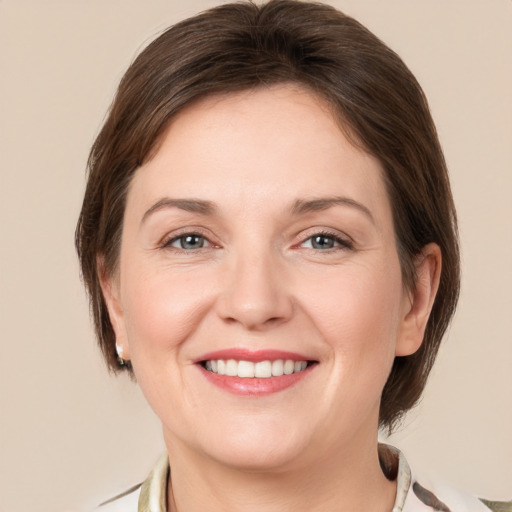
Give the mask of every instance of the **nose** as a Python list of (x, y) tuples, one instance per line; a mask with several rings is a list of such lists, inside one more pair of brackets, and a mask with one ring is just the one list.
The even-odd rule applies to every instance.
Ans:
[(249, 251), (234, 257), (226, 272), (222, 286), (222, 291), (218, 298), (217, 309), (219, 316), (226, 322), (239, 324), (249, 330), (257, 331), (281, 324), (289, 320), (293, 313), (293, 301), (289, 291), (289, 282), (282, 264), (277, 261), (279, 258), (260, 252)]

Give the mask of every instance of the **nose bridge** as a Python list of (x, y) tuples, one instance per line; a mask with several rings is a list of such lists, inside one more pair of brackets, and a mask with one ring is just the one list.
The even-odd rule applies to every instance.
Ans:
[(225, 320), (238, 322), (249, 329), (257, 329), (270, 324), (275, 324), (287, 320), (292, 312), (292, 302), (288, 290), (279, 255), (268, 243), (258, 243), (254, 238), (252, 241), (234, 249), (231, 255), (222, 294), (220, 298), (220, 314)]

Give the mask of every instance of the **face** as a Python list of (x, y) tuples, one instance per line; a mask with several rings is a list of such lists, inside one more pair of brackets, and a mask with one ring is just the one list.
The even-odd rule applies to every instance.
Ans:
[(356, 148), (347, 140), (323, 102), (309, 92), (288, 85), (206, 99), (189, 107), (172, 121), (154, 157), (137, 171), (128, 192), (118, 272), (103, 285), (118, 344), (123, 347), (125, 359), (130, 359), (143, 393), (162, 422), (168, 451), (185, 452), (230, 466), (256, 469), (293, 467), (335, 453), (357, 449), (376, 440), (380, 397), (395, 355), (413, 353), (422, 339), (412, 328), (413, 295), (403, 288), (391, 212), (378, 160)]

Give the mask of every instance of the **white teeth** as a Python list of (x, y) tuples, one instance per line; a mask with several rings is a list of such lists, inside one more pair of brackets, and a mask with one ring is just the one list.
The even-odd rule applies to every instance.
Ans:
[(255, 364), (254, 365), (255, 369), (254, 372), (254, 376), (260, 378), (268, 378), (272, 376), (272, 363), (269, 361), (262, 361)]
[(272, 375), (275, 376), (282, 376), (284, 372), (283, 370), (284, 362), (283, 360), (276, 360), (272, 362)]
[(209, 360), (204, 363), (205, 369), (219, 375), (236, 376), (243, 378), (262, 378), (279, 377), (283, 375), (288, 375), (304, 371), (308, 365), (307, 361), (279, 360), (268, 360), (254, 363), (254, 362), (242, 360), (238, 361), (233, 359), (225, 360), (220, 359), (218, 360)]
[(284, 370), (283, 370), (285, 375), (293, 374), (295, 365), (294, 366), (294, 361), (290, 360), (286, 360), (284, 363)]
[(239, 361), (238, 365), (238, 369), (237, 373), (238, 377), (249, 378), (251, 378), (255, 376), (255, 366), (253, 363), (246, 361)]
[(233, 359), (226, 360), (225, 373), (228, 376), (237, 376), (238, 372), (238, 365), (237, 361)]

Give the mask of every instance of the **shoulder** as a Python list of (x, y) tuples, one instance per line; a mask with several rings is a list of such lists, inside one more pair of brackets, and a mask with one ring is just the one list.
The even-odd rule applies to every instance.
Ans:
[(137, 512), (141, 485), (143, 484), (139, 484), (104, 502), (97, 507), (94, 512)]
[(441, 482), (413, 475), (410, 489), (405, 504), (403, 512), (421, 512), (425, 511), (460, 512), (512, 512), (512, 502), (494, 502), (480, 499), (472, 495), (453, 488)]
[(142, 511), (165, 512), (166, 508), (167, 482), (168, 484), (169, 466), (168, 456), (165, 452), (159, 459), (157, 463), (145, 481), (110, 499), (98, 506), (94, 512), (135, 512)]
[(488, 508), (494, 512), (512, 512), (512, 500), (510, 501), (502, 502), (504, 501), (493, 501), (484, 499), (480, 499)]
[(393, 512), (432, 512), (436, 511), (445, 512), (512, 512), (512, 501), (506, 502), (491, 501), (478, 498), (474, 496), (460, 491), (425, 475), (416, 473), (412, 471), (403, 453), (391, 446), (382, 444), (379, 447), (379, 456), (385, 474), (397, 480), (397, 494)]

